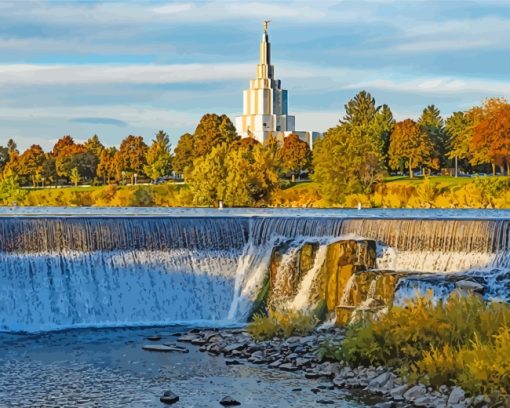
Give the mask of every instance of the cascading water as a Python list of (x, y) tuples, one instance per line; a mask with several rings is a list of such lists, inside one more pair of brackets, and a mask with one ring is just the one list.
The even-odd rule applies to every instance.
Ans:
[[(437, 276), (460, 274), (484, 283), (487, 296), (510, 300), (509, 220), (365, 219), (311, 217), (230, 217), (24, 217), (0, 219), (0, 331), (34, 331), (87, 326), (112, 326), (196, 321), (243, 322), (249, 317), (254, 300), (266, 281), (275, 248), (285, 243), (291, 248), (299, 249), (309, 242), (316, 246), (309, 264), (293, 285), (293, 293), (284, 301), (287, 307), (302, 308), (307, 306), (313, 286), (325, 262), (328, 245), (340, 239), (365, 238), (380, 242), (376, 267), (384, 274), (384, 270), (413, 272), (410, 276), (400, 278), (395, 295), (395, 302), (401, 302), (415, 290), (431, 287), (440, 294), (449, 293), (454, 285), (447, 279), (433, 280), (421, 278), (418, 273), (433, 273)], [(298, 251), (291, 252), (279, 265), (276, 275), (283, 282), (290, 276), (288, 266), (296, 262)]]

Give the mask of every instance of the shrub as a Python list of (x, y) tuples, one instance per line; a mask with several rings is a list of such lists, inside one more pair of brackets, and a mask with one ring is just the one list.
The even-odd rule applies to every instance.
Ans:
[(318, 321), (314, 313), (301, 311), (289, 310), (278, 311), (274, 310), (270, 310), (268, 316), (260, 315), (255, 315), (252, 322), (248, 326), (248, 331), (254, 339), (259, 341), (271, 339), (274, 337), (287, 338), (294, 335), (301, 336), (305, 336), (312, 333)]
[(400, 368), (400, 373), (412, 381), (418, 381), (435, 386), (443, 384), (456, 384), (473, 393), (483, 393), (496, 395), (500, 398), (507, 398), (510, 392), (510, 305), (497, 302), (486, 303), (475, 295), (463, 297), (454, 295), (445, 302), (434, 303), (430, 296), (418, 298), (403, 307), (393, 307), (388, 314), (377, 321), (368, 321), (363, 325), (351, 326), (348, 330), (344, 342), (337, 353), (329, 351), (329, 355), (355, 365), (373, 365), (382, 364)]

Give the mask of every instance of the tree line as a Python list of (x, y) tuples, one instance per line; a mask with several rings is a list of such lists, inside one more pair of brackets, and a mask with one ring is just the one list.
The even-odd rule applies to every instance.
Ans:
[(418, 120), (406, 119), (396, 122), (389, 105), (377, 105), (374, 98), (366, 91), (361, 91), (345, 105), (345, 115), (315, 143), (313, 154), (306, 143), (293, 133), (280, 141), (272, 136), (262, 145), (252, 138), (240, 138), (227, 115), (206, 114), (201, 118), (194, 132), (182, 135), (173, 151), (166, 133), (160, 130), (148, 146), (141, 136), (128, 135), (118, 147), (105, 147), (96, 134), (83, 143), (78, 143), (68, 134), (56, 142), (51, 151), (46, 152), (38, 145), (33, 145), (21, 153), (12, 139), (5, 146), (0, 146), (0, 174), (4, 185), (40, 186), (66, 184), (78, 184), (85, 181), (92, 184), (136, 184), (137, 180), (152, 181), (178, 174), (183, 176), (193, 196), (193, 205), (217, 205), (221, 201), (229, 206), (268, 205), (271, 194), (303, 173), (309, 174), (316, 183), (321, 196), (325, 201), (334, 204), (341, 203), (346, 195), (372, 192), (390, 171), (413, 176), (417, 170), (426, 175), (452, 170), (456, 164), (463, 171), (477, 171), (510, 174), (510, 104), (504, 99), (487, 99), (483, 104), (462, 112), (455, 112), (445, 120), (436, 106), (430, 105), (425, 108)]
[(417, 121), (409, 118), (396, 122), (388, 105), (377, 105), (374, 98), (367, 92), (362, 91), (345, 105), (345, 115), (336, 127), (329, 129), (317, 143), (313, 153), (313, 177), (317, 182), (322, 198), (332, 203), (341, 203), (346, 194), (371, 193), (376, 185), (390, 172), (409, 175), (412, 179), (418, 169), (424, 177), (436, 173), (457, 174), (458, 169), (464, 172), (490, 172), (496, 176), (498, 168), (501, 175), (510, 175), (510, 104), (503, 98), (493, 98), (485, 100), (482, 105), (473, 107), (466, 111), (456, 112), (444, 119), (436, 106), (430, 105), (425, 108)]

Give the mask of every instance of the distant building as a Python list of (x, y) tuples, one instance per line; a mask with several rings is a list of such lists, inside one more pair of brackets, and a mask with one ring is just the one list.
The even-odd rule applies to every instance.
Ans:
[(256, 78), (250, 81), (250, 88), (243, 91), (243, 115), (236, 117), (236, 130), (243, 137), (252, 137), (263, 144), (271, 135), (280, 140), (292, 133), (296, 134), (313, 148), (314, 140), (321, 136), (321, 133), (312, 131), (295, 131), (295, 117), (288, 114), (288, 91), (281, 88), (281, 81), (274, 78), (274, 67), (271, 63), (271, 52), (267, 29), (268, 21), (264, 21), (264, 30), (260, 47), (260, 59), (257, 69)]

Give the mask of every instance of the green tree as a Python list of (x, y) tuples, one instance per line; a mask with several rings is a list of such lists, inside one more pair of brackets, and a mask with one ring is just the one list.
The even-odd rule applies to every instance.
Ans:
[(420, 166), (424, 165), (430, 161), (432, 150), (432, 144), (426, 132), (414, 121), (410, 119), (406, 119), (403, 121), (397, 122), (393, 131), (390, 137), (389, 155), (390, 159), (390, 166), (394, 169), (400, 169), (403, 167), (408, 167), (410, 178), (413, 178), (413, 169)]
[(188, 167), (185, 176), (193, 196), (193, 201), (195, 205), (217, 206), (219, 201), (224, 201), (227, 174), (226, 159), (228, 148), (227, 143), (222, 143), (212, 148), (211, 152), (204, 156), (195, 159), (192, 168)]
[(294, 182), (296, 174), (299, 175), (302, 171), (310, 169), (312, 156), (310, 149), (307, 143), (299, 139), (298, 134), (291, 134), (285, 138), (281, 150), (281, 158), (284, 171), (289, 172), (292, 176), (292, 182)]
[(115, 176), (116, 172), (115, 161), (115, 155), (118, 150), (114, 147), (104, 148), (101, 153), (98, 164), (97, 169), (97, 175), (103, 178), (103, 184), (109, 184), (111, 179)]
[(156, 135), (156, 136), (147, 152), (147, 164), (144, 169), (146, 175), (153, 180), (155, 180), (163, 176), (169, 175), (172, 170), (172, 156), (170, 150), (170, 143), (168, 135), (164, 131), (160, 130)]
[(465, 164), (470, 157), (470, 143), (472, 136), (472, 118), (470, 115), (463, 112), (455, 112), (445, 120), (445, 129), (448, 141), (447, 146), (447, 157), (451, 159), (460, 160), (464, 161)]
[(20, 188), (18, 181), (18, 177), (11, 173), (5, 175), (0, 181), (0, 203), (4, 205), (11, 205), (18, 202), (22, 201), (28, 192)]
[(440, 110), (434, 105), (428, 105), (423, 111), (417, 123), (428, 136), (432, 147), (431, 151), (431, 155), (427, 166), (436, 170), (446, 165), (445, 160), (446, 156), (447, 136), (445, 129), (445, 124), (443, 119), (440, 114)]
[(9, 151), (8, 147), (6, 147), (0, 146), (0, 173), (3, 172), (3, 171), (9, 160)]
[(17, 145), (13, 139), (12, 138), (8, 140), (7, 145), (8, 151), (9, 153), (13, 153), (15, 152), (19, 154), (19, 150), (17, 149)]
[(341, 203), (346, 195), (351, 193), (368, 192), (372, 190), (374, 184), (380, 181), (382, 169), (382, 155), (379, 149), (374, 147), (373, 140), (365, 134), (359, 126), (349, 130), (348, 126), (342, 125), (328, 130), (320, 140), (316, 142), (313, 157), (313, 164), (314, 172), (312, 177), (317, 182), (320, 194), (328, 203), (335, 204)]
[(81, 178), (79, 170), (77, 167), (75, 167), (71, 169), (71, 171), (69, 177), (74, 186), (77, 187), (81, 180)]
[(241, 143), (234, 146), (228, 151), (226, 163), (227, 173), (226, 185), (224, 199), (227, 206), (255, 206), (266, 205), (269, 201), (271, 195), (278, 187), (278, 174), (277, 167), (270, 150), (269, 150), (253, 139), (243, 139), (253, 141), (246, 143)]
[(172, 162), (172, 164), (174, 171), (180, 174), (184, 174), (187, 168), (192, 166), (194, 156), (193, 137), (190, 133), (185, 133), (180, 137), (176, 147), (174, 151), (174, 156)]

